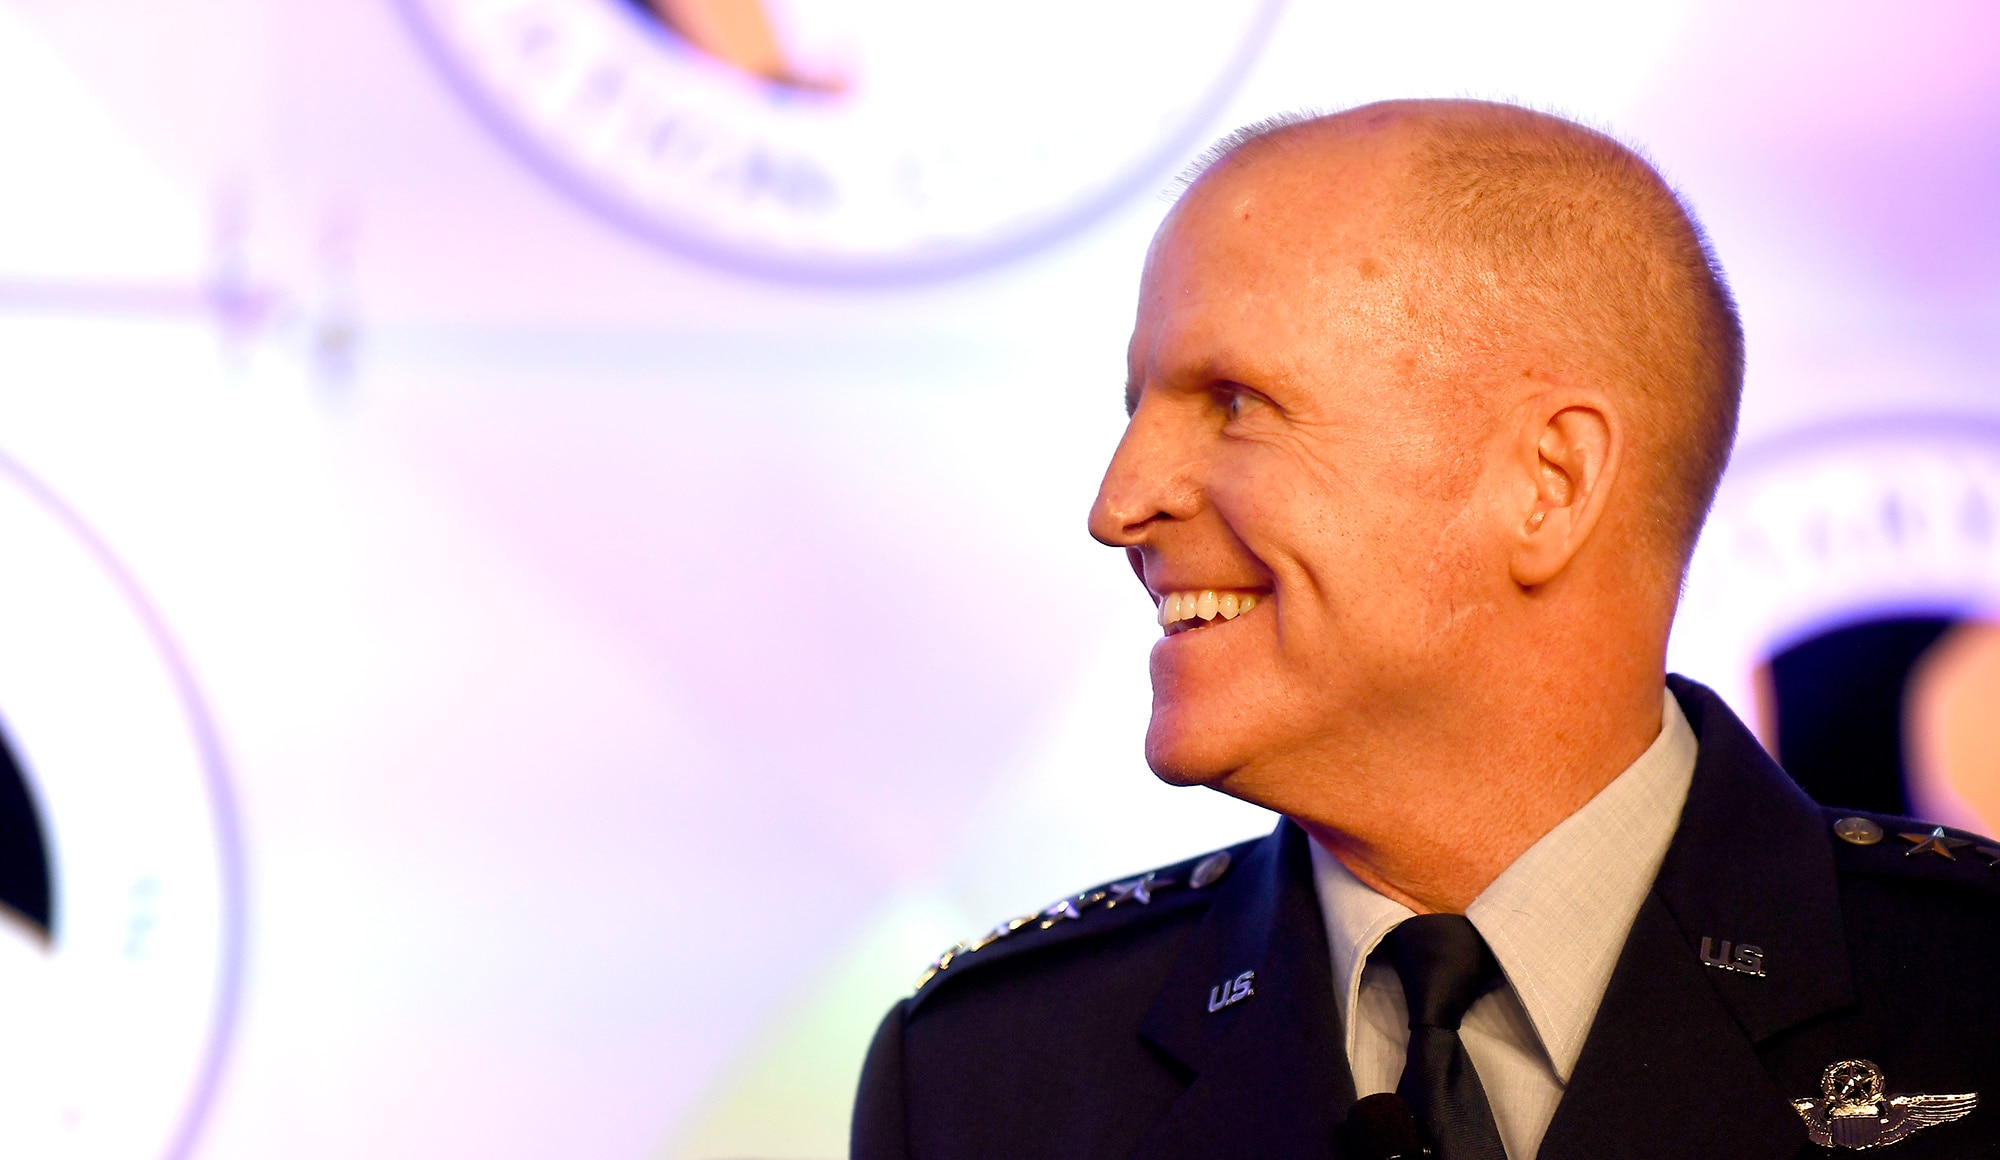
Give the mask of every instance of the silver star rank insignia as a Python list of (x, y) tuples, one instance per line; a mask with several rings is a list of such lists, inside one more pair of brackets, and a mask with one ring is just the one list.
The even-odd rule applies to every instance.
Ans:
[(1050, 905), (1041, 912), (1043, 917), (1040, 926), (1044, 929), (1052, 927), (1056, 922), (1064, 920), (1080, 920), (1082, 915), (1074, 899), (1064, 899)]
[(1152, 891), (1156, 888), (1173, 885), (1173, 879), (1159, 879), (1154, 873), (1149, 873), (1140, 878), (1113, 884), (1109, 887), (1112, 896), (1105, 905), (1109, 909), (1128, 901), (1148, 906), (1152, 899)]
[(1952, 850), (1972, 845), (1970, 840), (1947, 836), (1940, 825), (1927, 834), (1906, 832), (1899, 834), (1904, 840), (1914, 843), (1913, 847), (1905, 852), (1907, 857), (1927, 852), (1937, 854), (1949, 860), (1956, 860)]
[(1829, 1065), (1822, 1074), (1820, 1099), (1795, 1099), (1792, 1105), (1805, 1122), (1810, 1140), (1821, 1147), (1863, 1149), (1896, 1143), (1918, 1130), (1959, 1119), (1973, 1110), (1979, 1101), (1976, 1093), (1949, 1095), (1909, 1095), (1885, 1097), (1883, 1071), (1869, 1060), (1846, 1060)]

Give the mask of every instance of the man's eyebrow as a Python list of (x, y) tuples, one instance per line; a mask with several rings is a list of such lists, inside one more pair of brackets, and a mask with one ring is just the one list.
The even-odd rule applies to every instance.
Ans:
[(1135, 413), (1139, 400), (1140, 386), (1136, 380), (1128, 380), (1124, 391), (1125, 410), (1129, 420)]

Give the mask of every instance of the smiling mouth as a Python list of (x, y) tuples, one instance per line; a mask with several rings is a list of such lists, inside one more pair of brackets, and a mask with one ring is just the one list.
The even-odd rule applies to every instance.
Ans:
[(1191, 590), (1168, 593), (1160, 602), (1157, 620), (1168, 636), (1205, 627), (1219, 620), (1232, 620), (1256, 607), (1266, 597), (1258, 592), (1225, 590)]

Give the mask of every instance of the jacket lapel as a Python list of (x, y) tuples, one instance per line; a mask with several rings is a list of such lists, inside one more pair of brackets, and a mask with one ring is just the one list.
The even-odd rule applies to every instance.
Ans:
[[(1322, 1160), (1333, 1155), (1332, 1128), (1355, 1097), (1345, 1062), (1331, 986), (1329, 954), (1303, 831), (1286, 820), (1232, 872), (1153, 1003), (1141, 1035), (1190, 1081), (1186, 1089), (1133, 1153), (1135, 1160), (1256, 1158), (1260, 1160)], [(1245, 972), (1252, 972), (1247, 995), (1233, 1003), (1225, 1001)]]
[[(1642, 906), (1539, 1155), (1546, 1158), (1661, 1157), (1764, 1158), (1796, 1155), (1807, 1143), (1802, 1123), (1759, 1060), (1756, 1044), (1821, 1014), (1853, 1004), (1854, 994), (1840, 916), (1835, 870), (1821, 812), (1771, 760), (1721, 700), (1701, 686), (1674, 676), (1668, 681), (1699, 738), (1699, 756), (1681, 821), (1650, 895)], [(1703, 962), (1703, 938), (1717, 959), (1722, 941), (1761, 949), (1764, 975), (1715, 968)]]

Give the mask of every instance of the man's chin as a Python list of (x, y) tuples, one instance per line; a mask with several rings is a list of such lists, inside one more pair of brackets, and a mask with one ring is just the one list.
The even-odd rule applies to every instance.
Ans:
[(1148, 730), (1146, 742), (1146, 757), (1149, 767), (1162, 781), (1175, 786), (1200, 785), (1218, 789), (1242, 766), (1245, 755), (1220, 730), (1180, 727), (1180, 723), (1162, 720), (1157, 713)]

